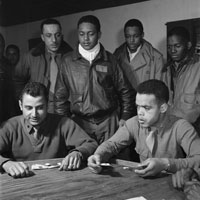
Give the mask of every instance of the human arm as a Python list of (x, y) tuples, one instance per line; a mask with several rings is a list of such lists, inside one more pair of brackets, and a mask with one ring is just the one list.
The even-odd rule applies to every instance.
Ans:
[(5, 162), (2, 165), (2, 169), (8, 174), (14, 178), (21, 178), (30, 176), (34, 173), (28, 168), (30, 167), (23, 162), (17, 162), (9, 160)]
[[(124, 126), (119, 128), (113, 136), (101, 144), (97, 149), (94, 154), (94, 155), (98, 155), (100, 157), (100, 161), (103, 162), (108, 162), (110, 158), (111, 158), (116, 155), (123, 149), (129, 146), (133, 141), (134, 140), (133, 131), (134, 129), (137, 133), (137, 126), (135, 126), (135, 124), (136, 120), (132, 118), (128, 120), (127, 120)], [(132, 131), (132, 127), (134, 127), (133, 129)]]
[(137, 169), (136, 168), (135, 173), (142, 177), (155, 176), (165, 170), (166, 171), (168, 170), (169, 164), (169, 160), (166, 158), (150, 158), (146, 160), (139, 165), (140, 167), (141, 165), (142, 169)]
[(154, 49), (151, 61), (150, 79), (155, 79), (160, 80), (164, 79), (162, 78), (163, 72), (164, 62), (163, 57), (160, 52), (159, 52), (155, 49)]
[(100, 155), (96, 154), (93, 155), (88, 158), (88, 166), (90, 170), (94, 173), (100, 173), (102, 170), (102, 168), (100, 164), (101, 164), (101, 159)]
[(191, 200), (193, 200), (200, 199), (200, 178), (198, 174), (195, 169), (190, 168), (186, 168), (188, 169), (181, 169), (181, 170), (176, 172), (176, 173), (172, 175), (172, 182), (174, 187), (177, 188), (183, 189), (184, 192), (186, 196), (186, 199)]
[(200, 199), (200, 182), (198, 181), (189, 181), (187, 182), (186, 183), (184, 188), (184, 192), (186, 196), (186, 198), (188, 200), (195, 200)]
[(114, 59), (115, 62), (113, 62), (114, 67), (113, 70), (113, 78), (114, 86), (117, 92), (119, 102), (120, 110), (120, 120), (126, 120), (137, 114), (136, 107), (134, 102), (135, 102), (136, 91), (135, 90), (131, 85), (126, 77), (123, 72), (116, 60)]
[(70, 103), (68, 99), (69, 97), (69, 91), (70, 93), (68, 86), (69, 86), (66, 70), (65, 72), (66, 64), (65, 60), (64, 58), (61, 64), (60, 69), (58, 73), (55, 88), (55, 96), (54, 100), (55, 108), (55, 113), (59, 114), (60, 115), (71, 116), (70, 109)]
[(172, 176), (172, 182), (174, 187), (177, 188), (184, 188), (184, 186), (187, 182), (194, 181), (200, 181), (200, 178), (196, 171), (192, 168), (185, 168), (187, 169), (182, 169), (178, 171), (174, 174)]
[(124, 126), (126, 121), (122, 119), (120, 119), (119, 123), (119, 127), (120, 127)]
[(196, 131), (190, 123), (183, 119), (181, 119), (176, 122), (175, 127), (176, 131), (175, 131), (177, 143), (180, 149), (181, 148), (183, 150), (186, 156), (183, 158), (169, 158), (170, 166), (170, 170), (173, 172), (175, 172), (182, 169), (183, 168), (197, 168), (199, 167), (200, 159), (200, 139)]
[(73, 151), (70, 153), (63, 159), (60, 167), (59, 170), (75, 170), (80, 168), (82, 159), (82, 154), (78, 151)]
[(98, 145), (96, 141), (90, 137), (87, 133), (72, 120), (68, 118), (64, 117), (62, 120), (63, 125), (62, 132), (64, 139), (66, 147), (72, 146), (73, 148), (68, 152), (69, 154), (75, 152), (79, 152), (81, 156), (81, 162), (84, 161), (86, 161), (89, 156), (93, 154), (96, 149)]

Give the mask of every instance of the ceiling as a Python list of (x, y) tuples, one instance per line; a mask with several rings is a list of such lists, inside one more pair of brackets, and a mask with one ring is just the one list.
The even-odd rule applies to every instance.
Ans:
[(94, 10), (111, 7), (119, 6), (129, 4), (137, 3), (149, 0), (0, 0), (0, 26), (8, 26), (41, 20), (46, 18), (55, 17), (76, 13), (85, 11)]

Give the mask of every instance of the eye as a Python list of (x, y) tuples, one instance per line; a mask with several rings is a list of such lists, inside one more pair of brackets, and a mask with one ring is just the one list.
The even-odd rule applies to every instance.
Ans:
[(33, 108), (30, 106), (25, 106), (26, 111), (27, 110), (31, 110)]
[(41, 106), (37, 107), (37, 110), (43, 110), (44, 108), (44, 106)]
[(56, 36), (57, 37), (61, 37), (63, 35), (61, 33), (57, 33)]
[(146, 111), (147, 109), (147, 111), (151, 109), (151, 107), (145, 106), (146, 107), (144, 107)]
[(80, 37), (81, 36), (84, 36), (84, 33), (83, 32), (79, 32)]
[(50, 38), (51, 36), (51, 34), (45, 34), (45, 38), (46, 37)]

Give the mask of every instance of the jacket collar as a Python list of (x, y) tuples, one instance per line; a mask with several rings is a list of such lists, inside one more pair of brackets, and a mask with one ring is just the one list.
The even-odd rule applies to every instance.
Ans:
[[(101, 58), (102, 59), (105, 61), (108, 61), (108, 57), (106, 51), (101, 43), (100, 44), (100, 50), (95, 59), (94, 60), (94, 61)], [(78, 44), (77, 44), (75, 49), (74, 50), (72, 54), (72, 59), (74, 60), (78, 60), (83, 58), (79, 52), (78, 48)]]
[[(42, 43), (39, 43), (36, 47), (31, 50), (31, 53), (33, 56), (37, 56), (44, 55), (46, 50), (45, 47), (45, 46), (44, 42), (40, 42)], [(62, 55), (68, 52), (74, 50), (69, 46), (71, 45), (68, 45), (64, 40), (63, 42), (62, 40), (61, 45), (57, 53)]]

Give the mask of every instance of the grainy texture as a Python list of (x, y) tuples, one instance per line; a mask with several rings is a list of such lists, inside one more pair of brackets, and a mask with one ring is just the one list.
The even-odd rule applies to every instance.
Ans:
[[(173, 188), (172, 185), (170, 176), (153, 179), (144, 179), (139, 177), (132, 170), (123, 169), (123, 166), (135, 166), (135, 163), (119, 160), (111, 167), (104, 167), (102, 174), (94, 174), (87, 168), (75, 171), (60, 171), (56, 168), (52, 169), (36, 170), (34, 171), (35, 175), (30, 177), (18, 179), (14, 179), (6, 174), (0, 175), (1, 190), (0, 191), (0, 199), (3, 200), (7, 199), (10, 200), (49, 200), (86, 200), (91, 199), (118, 200), (124, 200), (132, 197), (143, 196), (148, 200), (180, 200), (184, 198), (183, 193)], [(42, 164), (49, 163), (54, 164), (61, 161), (60, 159), (56, 160), (32, 161), (28, 164)]]

